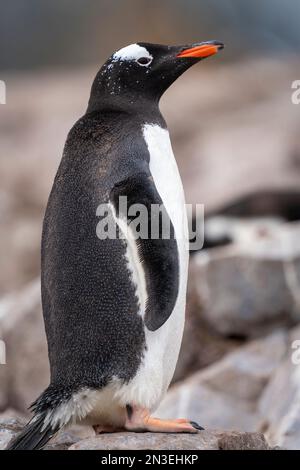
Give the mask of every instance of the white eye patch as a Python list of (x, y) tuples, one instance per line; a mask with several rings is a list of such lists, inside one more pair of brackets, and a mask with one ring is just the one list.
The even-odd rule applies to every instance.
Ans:
[(145, 47), (140, 46), (137, 44), (132, 44), (125, 47), (114, 53), (112, 60), (115, 61), (134, 61), (138, 62), (142, 66), (148, 66), (152, 63), (153, 58)]

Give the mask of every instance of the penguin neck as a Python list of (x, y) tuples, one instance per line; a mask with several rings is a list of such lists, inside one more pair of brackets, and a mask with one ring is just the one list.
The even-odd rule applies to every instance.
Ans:
[(159, 106), (160, 97), (162, 93), (149, 89), (132, 90), (123, 84), (122, 87), (118, 86), (118, 81), (111, 78), (107, 73), (106, 69), (102, 67), (96, 76), (91, 88), (90, 97), (86, 113), (99, 112), (106, 112), (106, 111), (132, 115), (143, 114), (149, 114), (153, 116), (160, 115)]
[(88, 104), (87, 113), (98, 112), (104, 112), (108, 111), (113, 112), (132, 115), (145, 114), (153, 116), (161, 116), (159, 108), (159, 99), (152, 99), (148, 97), (124, 94), (112, 95), (107, 93), (91, 94), (90, 99)]

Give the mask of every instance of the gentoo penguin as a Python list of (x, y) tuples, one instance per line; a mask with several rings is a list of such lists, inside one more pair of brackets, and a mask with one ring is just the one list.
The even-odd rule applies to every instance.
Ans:
[[(184, 46), (170, 46), (141, 43), (129, 45), (115, 52), (100, 69), (94, 81), (87, 110), (70, 131), (49, 199), (44, 220), (42, 239), (42, 301), (50, 364), (51, 384), (31, 406), (34, 416), (17, 438), (10, 444), (9, 449), (41, 449), (60, 428), (76, 422), (91, 424), (98, 433), (115, 430), (166, 432), (198, 432), (201, 426), (186, 419), (162, 420), (151, 416), (167, 390), (174, 372), (183, 333), (188, 263), (187, 225), (182, 184), (172, 150), (166, 124), (159, 110), (159, 100), (168, 87), (190, 66), (224, 48), (218, 40)], [(152, 206), (164, 208), (170, 227), (170, 237), (164, 237), (160, 227), (157, 236), (135, 237), (130, 232), (131, 217), (121, 208), (120, 199), (125, 196), (129, 207), (138, 204), (147, 208), (147, 222), (151, 225)], [(103, 237), (98, 235), (99, 207), (106, 206), (117, 228), (117, 237)]]

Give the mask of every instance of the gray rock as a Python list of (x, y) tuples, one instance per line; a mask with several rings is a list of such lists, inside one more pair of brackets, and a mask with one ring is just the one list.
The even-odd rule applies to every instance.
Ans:
[(237, 237), (234, 244), (222, 248), (218, 248), (196, 254), (192, 260), (193, 283), (194, 295), (198, 298), (199, 315), (218, 333), (226, 335), (258, 336), (271, 330), (276, 326), (291, 325), (300, 319), (299, 281), (300, 277), (300, 224), (287, 224), (266, 233), (262, 236), (248, 228), (245, 236)]
[(24, 425), (25, 425), (26, 421), (18, 418), (0, 418), (0, 450), (1, 450), (5, 449), (13, 437), (15, 437), (18, 432), (20, 432)]
[(20, 411), (27, 412), (28, 407), (37, 397), (49, 383), (49, 369), (46, 340), (41, 310), (40, 291), (40, 285), (38, 281), (35, 281), (18, 293), (6, 296), (0, 303), (0, 323), (1, 339), (5, 341), (6, 347), (6, 364), (0, 366), (1, 390), (1, 406), (2, 410), (8, 407), (12, 407)]
[[(287, 449), (300, 450), (300, 364), (293, 364), (292, 359), (292, 354), (296, 351), (291, 347), (294, 340), (300, 341), (300, 327), (296, 327), (293, 331), (290, 337), (290, 346), (288, 354), (286, 358), (278, 368), (266, 388), (262, 396), (258, 406), (260, 414), (264, 417), (263, 428), (267, 438), (271, 445), (279, 445)], [(300, 357), (298, 352), (298, 361)]]
[(281, 363), (286, 354), (288, 343), (288, 335), (284, 330), (280, 330), (261, 340), (252, 341), (244, 346), (229, 354), (222, 360), (201, 372), (201, 382), (209, 387), (233, 398), (255, 402), (259, 397), (273, 374)]
[(148, 433), (139, 434), (137, 433), (125, 433), (105, 434), (92, 438), (83, 440), (70, 446), (69, 450), (141, 450), (145, 449), (150, 450), (223, 450), (238, 450), (255, 449), (266, 450), (270, 449), (262, 434), (256, 433), (246, 433), (214, 431), (202, 431), (195, 434), (170, 434)]
[[(258, 449), (270, 449), (262, 434), (258, 433), (242, 433), (234, 431), (208, 430), (202, 431), (195, 434), (174, 434), (119, 432), (120, 433), (102, 434), (97, 436), (93, 436), (93, 431), (86, 429), (78, 431), (78, 427), (66, 431), (62, 431), (48, 443), (45, 449), (50, 450), (126, 450), (130, 449), (135, 450), (147, 449), (152, 450), (224, 450), (230, 449), (235, 450)], [(2, 450), (6, 448), (12, 438), (23, 428), (25, 421), (20, 419), (12, 418), (0, 418), (0, 449)]]
[(95, 433), (92, 427), (86, 426), (78, 426), (74, 425), (76, 426), (71, 426), (61, 431), (49, 441), (45, 447), (46, 450), (66, 450), (72, 445), (79, 442), (84, 439), (89, 439), (95, 437)]
[(223, 433), (219, 436), (218, 444), (220, 450), (270, 450), (270, 448), (266, 441), (265, 436), (261, 433), (239, 433), (231, 431), (233, 432)]

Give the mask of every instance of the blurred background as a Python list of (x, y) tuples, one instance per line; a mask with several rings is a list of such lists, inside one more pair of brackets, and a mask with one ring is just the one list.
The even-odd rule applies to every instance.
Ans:
[(156, 43), (181, 44), (217, 38), (226, 44), (226, 50), (191, 69), (173, 85), (163, 98), (161, 108), (168, 123), (173, 145), (185, 188), (187, 202), (205, 204), (205, 248), (191, 255), (186, 328), (180, 358), (172, 386), (159, 411), (162, 417), (189, 417), (205, 427), (264, 432), (270, 443), (288, 448), (300, 448), (300, 367), (292, 363), (293, 341), (300, 340), (300, 153), (299, 129), (300, 107), (292, 103), (292, 82), (300, 78), (300, 4), (298, 0), (252, 0), (172, 0), (65, 0), (46, 2), (35, 0), (1, 2), (0, 29), (0, 79), (6, 82), (7, 103), (0, 108), (0, 339), (6, 340), (7, 365), (0, 365), (0, 410), (2, 417), (28, 414), (27, 407), (48, 383), (48, 364), (40, 301), (40, 242), (43, 214), (68, 130), (85, 111), (92, 81), (98, 68), (113, 51), (133, 42), (143, 41)]

